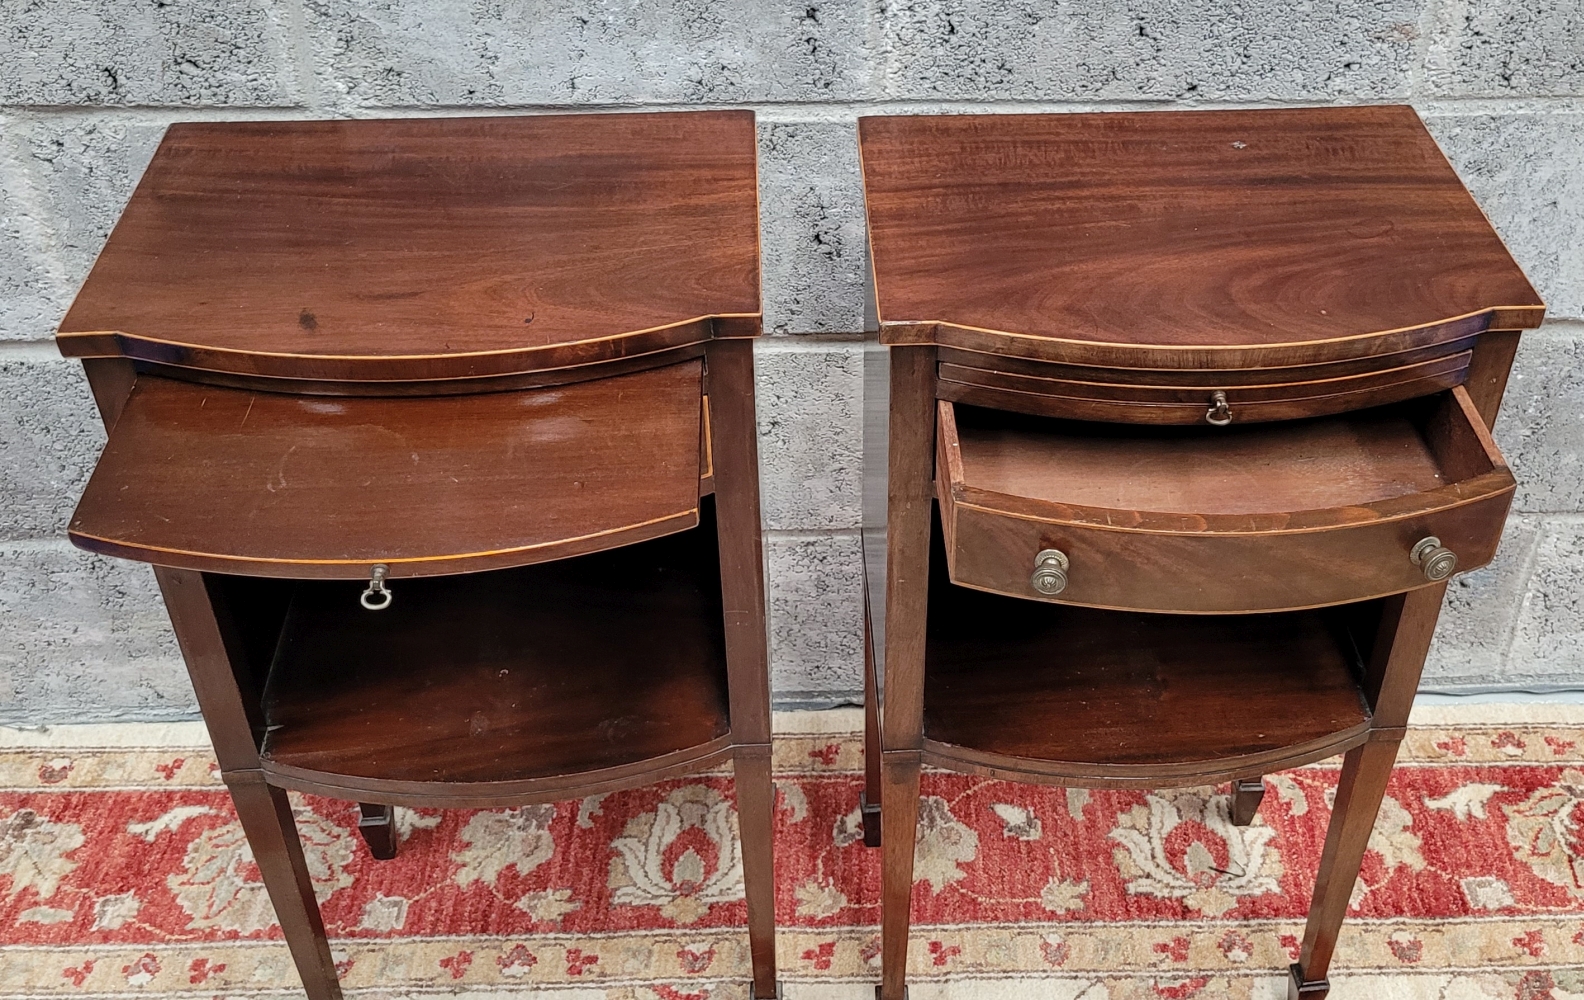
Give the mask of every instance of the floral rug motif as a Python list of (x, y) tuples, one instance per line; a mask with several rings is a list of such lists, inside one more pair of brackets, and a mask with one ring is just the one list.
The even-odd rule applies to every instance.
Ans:
[[(1336, 760), (1267, 778), (1268, 793), (1254, 826), (1232, 826), (1226, 786), (1139, 793), (1038, 788), (940, 772), (925, 774), (917, 840), (911, 973), (913, 996), (1110, 1000), (1284, 997), (1282, 971), (1295, 955), (1338, 774)], [(488, 811), (397, 810), (401, 849), (394, 861), (373, 861), (357, 834), (354, 804), (294, 795), (300, 835), (345, 987), (354, 996), (554, 994), (557, 1000), (722, 1000), (744, 996), (748, 959), (737, 822), (729, 773), (713, 772), (642, 789), (548, 805)], [(197, 724), (0, 729), (0, 997), (289, 996), (301, 994), (246, 842)], [(1558, 705), (1487, 705), (1419, 711), (1376, 825), (1331, 979), (1337, 999), (1567, 1000), (1584, 996), (1584, 708)], [(863, 761), (856, 711), (778, 715), (777, 901), (781, 973), (791, 999), (869, 997), (878, 975), (878, 853), (864, 848), (856, 809)]]

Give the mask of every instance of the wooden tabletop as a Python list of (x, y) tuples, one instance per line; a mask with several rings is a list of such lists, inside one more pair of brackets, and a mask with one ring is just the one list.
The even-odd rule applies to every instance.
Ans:
[(432, 379), (509, 374), (604, 360), (759, 331), (756, 145), (751, 111), (303, 122), (173, 124), (60, 328), (60, 348), (68, 357), (125, 356), (215, 371), (297, 378), (369, 380)]
[(876, 303), (885, 343), (932, 343), (1074, 363), (1149, 368), (1232, 368), (1311, 363), (1405, 350), (1493, 328), (1529, 328), (1540, 323), (1545, 307), (1411, 108), (1387, 106), (1238, 111), (870, 117), (859, 122)]

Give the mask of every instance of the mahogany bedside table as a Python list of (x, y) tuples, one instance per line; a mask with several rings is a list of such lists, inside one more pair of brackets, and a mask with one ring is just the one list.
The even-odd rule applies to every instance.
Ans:
[(1346, 753), (1290, 997), (1323, 998), (1335, 942), (1405, 727), (1449, 575), (1492, 559), (1515, 484), (1490, 435), (1521, 329), (1539, 325), (1544, 306), (1409, 107), (1219, 112), (864, 118), (859, 123), (872, 263), (872, 315), (889, 392), (886, 514), (883, 578), (869, 537), (876, 654), (869, 676), (868, 842), (883, 841), (883, 1000), (904, 997), (920, 765), (1053, 785), (1138, 789), (1235, 781), (1226, 820), (1252, 822), (1266, 773)]
[(735, 768), (755, 997), (775, 996), (769, 710), (751, 341), (759, 332), (755, 119), (748, 111), (700, 113), (173, 125), (60, 329), (61, 352), (82, 359), (110, 437), (69, 528), (79, 547), (154, 565), (223, 773), (309, 997), (328, 1000), (341, 994), (285, 788), (362, 802), (362, 832), (377, 857), (396, 853), (392, 805), (490, 808), (574, 798), (652, 782), (730, 760)]

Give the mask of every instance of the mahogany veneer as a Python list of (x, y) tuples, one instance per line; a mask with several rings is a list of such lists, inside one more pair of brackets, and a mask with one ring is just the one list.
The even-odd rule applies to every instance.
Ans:
[(745, 111), (676, 114), (173, 125), (60, 328), (62, 353), (82, 358), (110, 438), (69, 527), (80, 547), (152, 563), (238, 814), (310, 1000), (340, 1000), (340, 987), (285, 788), (359, 800), (361, 833), (378, 859), (400, 850), (393, 805), (493, 807), (598, 794), (733, 762), (755, 998), (775, 996), (770, 715), (751, 343), (760, 331), (754, 117)]
[(125, 357), (210, 371), (304, 379), (403, 380), (474, 378), (607, 361), (759, 330), (755, 140), (751, 111), (717, 111), (675, 115), (627, 114), (172, 125), (59, 330), (61, 351), (73, 357)]
[(865, 484), (885, 476), (883, 523), (866, 497), (866, 554), (886, 535), (878, 620), (867, 670), (865, 841), (883, 848), (881, 1000), (904, 1000), (920, 766), (924, 763), (1006, 779), (1095, 787), (1142, 787), (1231, 782), (1230, 817), (1253, 822), (1267, 772), (1346, 752), (1290, 1000), (1320, 1000), (1343, 916), (1404, 728), (1451, 569), (1474, 569), (1492, 559), (1516, 483), (1490, 436), (1521, 329), (1539, 325), (1544, 306), (1409, 107), (1108, 114), (861, 118), (859, 128), (871, 248), (875, 378), (889, 396)]
[(1253, 114), (1225, 111), (864, 118), (859, 125), (881, 339), (888, 344), (930, 344), (1067, 363), (1170, 369), (1256, 368), (1372, 357), (1460, 339), (1483, 330), (1538, 326), (1544, 306), (1410, 107), (1278, 109)]

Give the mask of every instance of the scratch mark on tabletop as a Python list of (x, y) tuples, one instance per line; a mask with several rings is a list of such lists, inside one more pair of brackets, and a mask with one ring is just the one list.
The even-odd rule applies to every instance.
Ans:
[(266, 483), (266, 491), (273, 493), (288, 486), (284, 470), (291, 456), (299, 446), (294, 444), (287, 451), (280, 460), (274, 481)]

